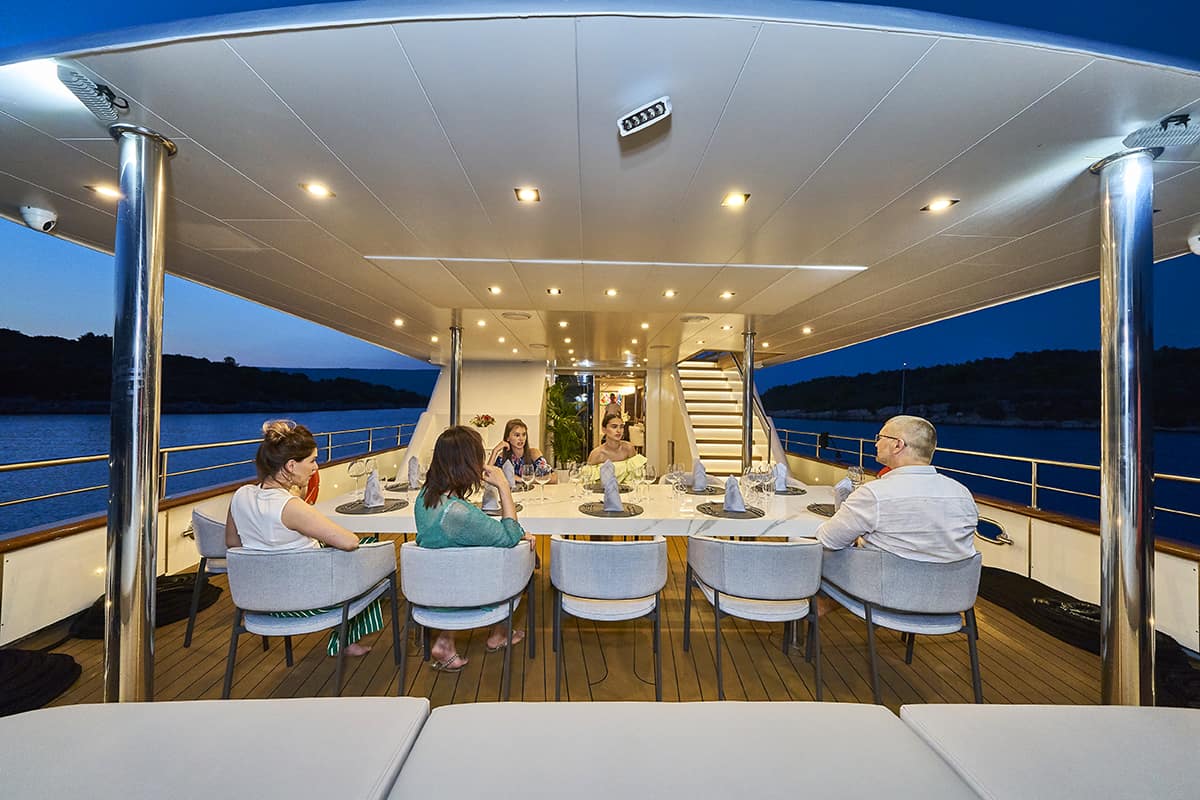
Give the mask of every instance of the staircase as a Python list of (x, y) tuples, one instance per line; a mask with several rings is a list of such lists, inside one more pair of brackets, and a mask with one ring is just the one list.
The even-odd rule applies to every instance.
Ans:
[[(726, 358), (730, 365), (724, 367), (716, 361), (701, 360), (685, 361), (677, 365), (686, 411), (690, 418), (698, 453), (708, 473), (718, 476), (741, 475), (744, 469), (742, 462), (742, 379), (736, 367)], [(770, 456), (767, 436), (756, 416), (753, 423), (754, 445), (753, 455), (755, 460), (768, 460)]]

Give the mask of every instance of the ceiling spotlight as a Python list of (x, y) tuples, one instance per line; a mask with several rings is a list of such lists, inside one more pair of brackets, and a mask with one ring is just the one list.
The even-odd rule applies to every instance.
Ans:
[(562, 320), (558, 322), (558, 326), (561, 328), (565, 328), (569, 325), (568, 321), (564, 320)]
[(502, 293), (502, 289), (497, 286), (488, 287), (488, 292), (493, 295), (498, 295)]
[(676, 296), (676, 291), (673, 289), (668, 289), (663, 292), (663, 296), (667, 298), (672, 298)]
[(635, 344), (634, 345), (638, 344), (638, 340), (637, 338), (633, 338), (632, 340), (631, 338), (631, 344)]
[(725, 207), (741, 207), (746, 205), (750, 197), (750, 193), (734, 192), (730, 192), (722, 200), (721, 205)]
[(514, 354), (518, 353), (518, 348), (513, 347), (511, 351)]
[(573, 349), (568, 349), (568, 354), (570, 355), (574, 354), (575, 350), (572, 348)]
[(429, 340), (433, 343), (438, 343), (439, 339), (440, 338), (436, 335), (432, 335)]
[(702, 340), (696, 340), (696, 344), (698, 345), (702, 345), (704, 344), (704, 340), (700, 339)]
[(640, 326), (642, 330), (648, 330), (650, 326), (648, 322), (642, 322)]
[(402, 318), (395, 318), (393, 321), (394, 326), (399, 327), (403, 327), (405, 323)]
[(480, 327), (486, 327), (487, 323), (486, 320), (481, 319), (477, 321), (477, 326)]
[(805, 326), (801, 329), (802, 334), (808, 335), (812, 333), (813, 329), (809, 326)]
[(118, 188), (105, 184), (96, 184), (94, 185), (84, 185), (85, 188), (103, 197), (110, 199), (120, 199), (122, 195)]
[(724, 291), (719, 295), (721, 299), (726, 300), (733, 298), (735, 296), (735, 292), (729, 291)]
[(556, 296), (562, 294), (562, 290), (557, 287), (551, 287), (546, 290), (548, 295)]
[(722, 331), (728, 331), (733, 329), (733, 325), (724, 325), (720, 327)]
[(562, 341), (566, 344), (570, 344), (573, 340), (569, 337), (565, 337)]
[(947, 209), (953, 205), (958, 203), (960, 199), (943, 198), (939, 198), (932, 201), (926, 206), (921, 209), (921, 211), (928, 212), (939, 212)]
[(615, 288), (610, 288), (605, 291), (606, 296), (613, 297), (617, 296), (618, 292)]
[(335, 197), (335, 193), (327, 186), (323, 184), (315, 182), (303, 182), (298, 185), (311, 195), (317, 198), (325, 199)]
[(623, 353), (624, 355), (628, 356), (632, 355), (631, 351), (629, 350), (624, 350)]
[(572, 357), (570, 359), (571, 362), (576, 362), (577, 360), (576, 358)]
[(506, 337), (502, 336), (501, 336), (499, 337), (498, 338), (498, 343), (502, 344), (506, 342)]
[(669, 96), (663, 96), (631, 111), (619, 117), (617, 123), (618, 132), (621, 137), (627, 136), (661, 121), (671, 114), (672, 108)]
[(763, 348), (766, 348), (770, 346), (770, 342), (762, 342), (760, 346)]
[(129, 110), (128, 101), (118, 97), (108, 86), (96, 83), (85, 76), (63, 65), (57, 65), (58, 80), (86, 107), (99, 119), (109, 125), (118, 123), (118, 110)]
[(522, 187), (514, 189), (515, 194), (518, 201), (524, 203), (540, 202), (540, 190), (534, 187)]

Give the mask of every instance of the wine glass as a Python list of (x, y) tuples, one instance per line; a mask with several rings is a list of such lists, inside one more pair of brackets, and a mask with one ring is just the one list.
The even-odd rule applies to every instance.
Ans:
[(856, 489), (864, 483), (865, 478), (863, 468), (859, 466), (852, 466), (848, 468), (847, 475), (852, 485), (853, 489)]
[(582, 468), (580, 464), (576, 462), (569, 463), (568, 477), (572, 488), (571, 495), (573, 499), (582, 496)]
[(531, 463), (524, 463), (520, 470), (520, 478), (524, 486), (526, 491), (530, 488), (533, 483), (535, 472), (535, 466)]
[(688, 491), (688, 487), (685, 481), (681, 480), (677, 480), (672, 486), (672, 491), (679, 500), (679, 511), (685, 513), (690, 510), (688, 507), (689, 500)]
[(653, 465), (646, 464), (643, 471), (643, 480), (645, 485), (644, 494), (644, 500), (649, 503), (650, 497), (650, 488), (655, 482), (657, 478), (657, 472)]
[(551, 479), (555, 472), (547, 465), (537, 465), (534, 469), (534, 479), (540, 488), (539, 497), (539, 502), (545, 503), (546, 499), (545, 494), (545, 486)]
[(370, 472), (366, 461), (360, 459), (351, 462), (347, 469), (348, 476), (354, 479), (356, 483), (355, 495), (357, 499), (363, 499), (362, 481)]

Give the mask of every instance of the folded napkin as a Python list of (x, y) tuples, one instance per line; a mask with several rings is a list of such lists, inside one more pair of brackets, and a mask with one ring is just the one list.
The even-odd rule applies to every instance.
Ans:
[(734, 477), (725, 481), (725, 494), (723, 507), (725, 511), (736, 512), (746, 512), (746, 507), (737, 481)]
[(378, 470), (372, 470), (366, 482), (363, 501), (364, 507), (375, 508), (383, 506), (385, 502), (379, 477)]
[(838, 509), (848, 496), (852, 493), (855, 488), (849, 478), (846, 477), (837, 482), (834, 486), (834, 504), (835, 510)]
[(516, 489), (516, 482), (515, 471), (511, 460), (506, 459), (503, 464), (502, 470), (509, 483), (510, 489)]
[(482, 510), (499, 510), (501, 506), (498, 490), (495, 486), (485, 483), (481, 505)]
[(694, 491), (702, 491), (707, 488), (708, 482), (706, 470), (700, 459), (695, 459), (693, 470), (692, 487)]
[(599, 473), (604, 495), (603, 506), (603, 511), (622, 511), (623, 508), (614, 466), (611, 461), (605, 461), (600, 467)]
[(807, 488), (804, 483), (790, 476), (787, 464), (781, 463), (777, 463), (774, 468), (775, 480), (775, 487), (776, 491), (785, 491), (791, 487), (800, 488), (802, 489)]
[(408, 459), (407, 469), (408, 477), (408, 484), (411, 489), (418, 489), (420, 478), (420, 464), (419, 460), (415, 455)]

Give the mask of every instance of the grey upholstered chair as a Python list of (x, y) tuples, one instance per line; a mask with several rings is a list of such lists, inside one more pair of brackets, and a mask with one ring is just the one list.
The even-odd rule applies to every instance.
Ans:
[[(353, 552), (331, 548), (312, 548), (294, 551), (259, 551), (234, 547), (226, 551), (230, 590), (235, 609), (222, 698), (228, 698), (231, 692), (238, 640), (242, 632), (285, 637), (285, 661), (289, 667), (293, 664), (291, 636), (338, 628), (341, 643), (345, 643), (348, 620), (362, 611), (373, 601), (387, 593), (391, 602), (394, 659), (400, 664), (395, 546), (392, 541), (363, 544)], [(276, 617), (269, 612), (301, 611), (320, 608), (334, 609), (318, 615), (301, 617)], [(338, 650), (335, 682), (337, 695), (341, 693), (346, 646)]]
[[(511, 548), (481, 547), (423, 548), (412, 541), (401, 546), (401, 586), (407, 601), (407, 613), (401, 653), (400, 694), (404, 693), (407, 663), (406, 652), (409, 628), (415, 623), (424, 627), (423, 659), (430, 658), (429, 633), (431, 629), (456, 631), (491, 626), (504, 620), (508, 622), (507, 638), (511, 642), (514, 613), (524, 592), (528, 597), (528, 607), (526, 637), (530, 659), (536, 655), (535, 624), (534, 572), (536, 555), (526, 543), (522, 542)], [(511, 647), (504, 647), (502, 689), (504, 700), (510, 696)]]
[(621, 621), (650, 617), (653, 621), (653, 645), (656, 701), (662, 701), (661, 654), (661, 624), (660, 619), (661, 591), (667, 581), (668, 567), (667, 543), (664, 537), (655, 535), (652, 539), (629, 541), (601, 540), (592, 541), (570, 540), (556, 534), (551, 539), (550, 561), (554, 603), (553, 635), (556, 658), (555, 699), (560, 699), (563, 664), (562, 617), (564, 613), (579, 618), (598, 621)]
[(965, 631), (969, 650), (975, 703), (983, 703), (981, 676), (977, 648), (977, 629), (974, 611), (981, 571), (982, 554), (955, 562), (944, 563), (916, 561), (875, 549), (848, 548), (825, 552), (820, 591), (866, 622), (872, 689), (875, 703), (881, 703), (874, 627), (879, 626), (902, 632), (906, 640), (906, 663), (911, 664), (916, 634), (945, 635)]
[[(226, 574), (225, 513), (222, 509), (228, 510), (228, 502), (223, 502), (194, 508), (191, 515), (193, 535), (200, 557), (193, 590), (188, 623), (183, 644), (184, 649), (190, 647), (201, 594), (209, 575)], [(267, 644), (264, 636), (264, 650)]]
[(721, 623), (722, 614), (755, 621), (784, 623), (783, 648), (786, 653), (795, 625), (802, 619), (808, 619), (806, 660), (815, 659), (814, 669), (817, 701), (823, 697), (818, 618), (815, 607), (809, 599), (816, 595), (820, 586), (822, 546), (813, 539), (782, 542), (725, 540), (693, 535), (688, 541), (688, 565), (685, 592), (683, 648), (689, 651), (692, 588), (699, 587), (714, 609), (716, 663), (719, 699), (725, 699), (723, 684)]

